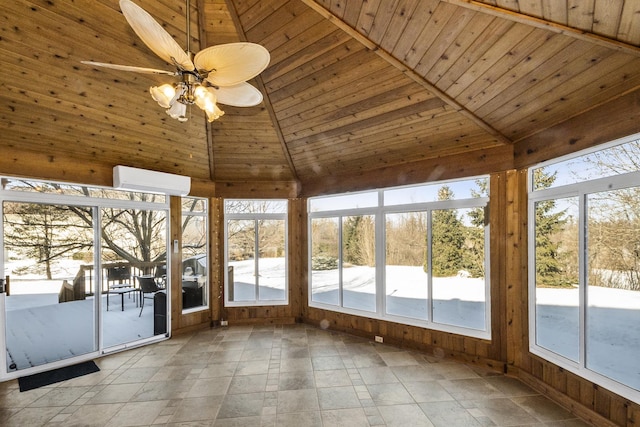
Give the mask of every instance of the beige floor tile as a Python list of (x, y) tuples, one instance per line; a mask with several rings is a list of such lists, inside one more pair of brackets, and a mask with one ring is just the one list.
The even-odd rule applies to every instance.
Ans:
[(341, 409), (352, 408), (357, 408), (361, 407), (359, 398), (356, 392), (352, 386), (342, 386), (340, 387), (330, 387), (317, 389), (318, 398), (321, 411), (322, 410)]
[(417, 404), (406, 404), (402, 405), (380, 406), (378, 409), (386, 425), (392, 427), (403, 427), (407, 426), (418, 427), (433, 427), (433, 424), (427, 417)]
[(150, 402), (132, 402), (124, 404), (112, 418), (111, 418), (106, 425), (108, 427), (120, 427), (131, 426), (150, 425), (156, 420), (168, 403), (167, 401), (152, 401)]
[(310, 411), (315, 411), (319, 410), (319, 406), (317, 393), (315, 389), (309, 389), (305, 390), (292, 390), (278, 391), (278, 405), (277, 410), (278, 414), (282, 413), (286, 413)]
[(293, 390), (310, 389), (315, 388), (315, 383), (314, 376), (313, 372), (309, 371), (304, 371), (300, 372), (287, 372), (279, 374), (278, 386), (278, 390)]
[(370, 425), (367, 417), (364, 413), (362, 408), (353, 408), (349, 409), (326, 410), (321, 412), (323, 424), (324, 427), (367, 427)]
[(3, 427), (13, 427), (38, 426), (43, 425), (55, 417), (60, 412), (61, 408), (59, 407), (43, 407), (39, 408), (24, 408), (20, 409), (2, 423)]
[(123, 384), (107, 385), (99, 392), (89, 400), (88, 404), (126, 403), (132, 400), (132, 398), (146, 385), (143, 383), (136, 383), (134, 384)]
[(517, 425), (556, 427), (586, 427), (585, 423), (518, 380), (484, 368), (448, 360), (441, 356), (400, 349), (386, 344), (376, 344), (366, 339), (314, 328), (309, 325), (268, 325), (219, 328), (181, 335), (160, 343), (107, 356), (97, 361), (100, 372), (27, 392), (21, 393), (16, 380), (0, 383), (0, 426), (103, 426), (112, 427), (136, 425), (198, 426), (314, 427), (329, 426), (406, 426), (467, 427)]
[(411, 382), (403, 383), (406, 389), (417, 403), (444, 401), (451, 401), (455, 399), (436, 381), (426, 381), (424, 382)]
[(277, 415), (277, 425), (280, 427), (323, 427), (321, 413), (318, 411), (314, 411), (312, 412), (286, 413)]
[(396, 377), (391, 368), (384, 366), (379, 367), (372, 367), (362, 368), (358, 369), (360, 375), (364, 383), (368, 385), (375, 384), (385, 384), (398, 383), (399, 379)]
[(216, 396), (222, 396), (226, 395), (231, 381), (231, 377), (218, 377), (220, 378), (201, 379), (195, 380), (193, 385), (185, 398), (207, 397)]
[(393, 383), (389, 384), (373, 384), (367, 386), (372, 399), (377, 406), (392, 405), (416, 403), (415, 402), (412, 397), (401, 383)]
[(261, 374), (259, 375), (248, 375), (234, 376), (231, 381), (228, 390), (228, 394), (238, 394), (247, 393), (264, 392), (267, 381), (267, 374)]
[(223, 397), (221, 396), (217, 396), (213, 397), (206, 397), (186, 398), (179, 403), (170, 422), (179, 422), (181, 423), (195, 421), (209, 422), (215, 419), (220, 408)]
[(123, 403), (116, 403), (112, 404), (90, 404), (82, 406), (64, 421), (62, 425), (65, 427), (79, 427), (106, 426), (109, 421), (117, 414), (124, 405)]
[(244, 394), (226, 395), (221, 402), (217, 417), (218, 419), (227, 418), (254, 417), (262, 416), (262, 410), (264, 402), (264, 393), (248, 393)]
[(91, 390), (91, 386), (83, 386), (81, 387), (59, 387), (51, 389), (44, 395), (29, 405), (29, 407), (65, 407), (73, 404), (77, 400)]
[(321, 388), (326, 387), (330, 387), (345, 386), (352, 385), (352, 382), (347, 371), (343, 369), (337, 370), (330, 370), (316, 371), (314, 372), (315, 380), (316, 387)]
[(471, 415), (468, 410), (463, 407), (456, 401), (449, 401), (447, 402), (434, 402), (420, 403), (419, 406), (433, 424), (435, 427), (481, 427), (485, 424), (482, 424)]
[(172, 380), (168, 381), (148, 382), (142, 385), (136, 394), (130, 399), (127, 401), (142, 401), (165, 400), (183, 399), (193, 385), (193, 381), (189, 380)]

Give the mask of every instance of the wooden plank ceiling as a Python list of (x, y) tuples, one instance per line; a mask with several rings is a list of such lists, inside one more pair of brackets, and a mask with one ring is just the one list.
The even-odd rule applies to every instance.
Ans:
[[(17, 0), (0, 4), (2, 18), (0, 43), (3, 65), (0, 95), (1, 147), (27, 161), (31, 152), (109, 166), (121, 164), (189, 175), (197, 179), (230, 184), (245, 182), (298, 182), (303, 193), (331, 192), (322, 185), (353, 180), (353, 188), (391, 184), (386, 180), (357, 181), (360, 176), (376, 177), (381, 170), (398, 174), (432, 159), (462, 170), (459, 159), (499, 153), (509, 165), (512, 145), (640, 88), (640, 1), (506, 0), (467, 1), (460, 0), (193, 0), (191, 8), (192, 50), (211, 45), (245, 40), (263, 45), (272, 53), (269, 67), (251, 82), (263, 92), (265, 100), (259, 107), (244, 108), (221, 106), (226, 115), (208, 125), (195, 107), (188, 122), (182, 124), (168, 117), (148, 95), (148, 87), (167, 81), (167, 76), (127, 73), (79, 64), (85, 60), (168, 69), (136, 36), (121, 15), (117, 0)], [(172, 0), (133, 0), (160, 22), (182, 47), (186, 44), (184, 2)]]

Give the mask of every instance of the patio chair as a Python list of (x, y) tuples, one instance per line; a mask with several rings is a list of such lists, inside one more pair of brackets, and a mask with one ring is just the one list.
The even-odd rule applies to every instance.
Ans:
[(136, 276), (140, 287), (141, 303), (141, 309), (139, 314), (139, 318), (141, 316), (144, 306), (144, 299), (154, 299), (155, 294), (163, 289), (158, 286), (153, 276)]
[(156, 267), (154, 275), (155, 280), (159, 285), (162, 288), (166, 288), (166, 282), (167, 268), (166, 264), (163, 264)]

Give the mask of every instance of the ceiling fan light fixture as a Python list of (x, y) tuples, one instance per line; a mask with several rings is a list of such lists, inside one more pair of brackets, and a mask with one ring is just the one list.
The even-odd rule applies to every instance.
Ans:
[(175, 102), (170, 108), (166, 110), (166, 113), (172, 118), (176, 119), (181, 122), (187, 121), (186, 113), (187, 107), (186, 105), (179, 102)]
[(180, 82), (149, 87), (150, 96), (165, 110), (169, 116), (182, 122), (187, 121), (186, 111), (188, 106), (195, 104), (206, 113), (207, 121), (211, 122), (223, 116), (224, 112), (217, 106), (217, 102), (234, 107), (249, 107), (259, 105), (263, 99), (262, 92), (246, 82), (262, 72), (269, 65), (270, 53), (262, 46), (248, 42), (230, 43), (208, 47), (193, 55), (190, 49), (190, 0), (186, 0), (186, 50), (183, 50), (173, 38), (150, 14), (130, 0), (119, 0), (120, 7), (125, 18), (133, 30), (149, 49), (165, 61), (177, 67), (177, 71), (170, 71), (90, 61), (81, 61), (88, 65), (141, 73), (167, 75), (181, 78)]
[(207, 104), (207, 108), (204, 109), (208, 122), (213, 122), (213, 121), (218, 119), (224, 115), (225, 113), (214, 103), (212, 104)]
[(166, 108), (170, 108), (173, 104), (177, 98), (177, 92), (174, 86), (170, 84), (164, 84), (160, 86), (154, 86), (150, 87), (149, 91), (153, 100), (157, 102), (161, 107)]
[[(194, 101), (197, 106), (205, 111), (205, 106), (207, 101), (211, 101), (210, 93), (204, 86), (199, 85), (194, 88), (193, 93), (194, 97)], [(214, 96), (213, 103), (216, 101)]]

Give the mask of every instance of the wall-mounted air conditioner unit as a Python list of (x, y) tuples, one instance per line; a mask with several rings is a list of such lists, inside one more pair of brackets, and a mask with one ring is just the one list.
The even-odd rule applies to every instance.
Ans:
[(113, 188), (147, 192), (160, 193), (170, 195), (181, 196), (185, 196), (189, 194), (191, 181), (189, 176), (185, 176), (123, 166), (115, 166), (113, 170)]

